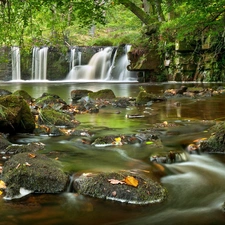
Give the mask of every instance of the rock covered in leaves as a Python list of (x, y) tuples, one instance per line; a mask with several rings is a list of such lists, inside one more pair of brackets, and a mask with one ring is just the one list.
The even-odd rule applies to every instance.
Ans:
[(157, 182), (151, 179), (147, 179), (135, 174), (136, 175), (126, 172), (117, 173), (112, 173), (88, 174), (86, 175), (84, 174), (78, 177), (75, 177), (73, 186), (76, 191), (81, 194), (102, 199), (114, 200), (116, 201), (142, 205), (149, 204), (157, 203), (161, 202), (165, 200), (167, 196), (167, 190), (163, 187)]
[(6, 184), (7, 188), (6, 189), (6, 198), (13, 198), (20, 194), (20, 187), (30, 191), (40, 193), (59, 193), (65, 191), (68, 181), (68, 177), (62, 170), (58, 161), (51, 159), (44, 155), (31, 153), (20, 153), (13, 156), (12, 158), (5, 162), (2, 175), (2, 179)]
[(9, 133), (19, 133), (17, 132), (24, 133), (32, 133), (35, 127), (35, 123), (34, 118), (26, 101), (21, 97), (11, 95), (7, 95), (3, 97), (0, 97), (0, 132)]

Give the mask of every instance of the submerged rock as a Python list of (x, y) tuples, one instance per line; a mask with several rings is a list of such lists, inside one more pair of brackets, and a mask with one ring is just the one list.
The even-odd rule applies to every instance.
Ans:
[(44, 155), (39, 154), (27, 153), (20, 153), (12, 157), (12, 158), (5, 162), (2, 175), (2, 179), (6, 184), (7, 188), (6, 189), (6, 194), (5, 198), (10, 198), (8, 199), (19, 197), (21, 188), (25, 190), (29, 190), (29, 192), (40, 193), (59, 193), (65, 190), (68, 182), (68, 177), (62, 170), (58, 161), (51, 159)]
[[(157, 182), (149, 178), (144, 178), (139, 175), (135, 174), (136, 175), (126, 172), (122, 172), (118, 173), (114, 173), (110, 173), (90, 174), (86, 175), (84, 174), (76, 178), (73, 185), (75, 190), (80, 194), (98, 198), (103, 199), (112, 200), (134, 204), (144, 205), (149, 204), (157, 203), (161, 202), (165, 200), (167, 196), (167, 190), (163, 187)], [(124, 181), (129, 177), (130, 177), (136, 182), (132, 182), (129, 184)]]

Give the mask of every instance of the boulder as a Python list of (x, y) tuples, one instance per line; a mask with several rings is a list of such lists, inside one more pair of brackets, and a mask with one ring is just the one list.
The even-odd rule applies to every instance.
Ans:
[(92, 93), (92, 91), (88, 90), (72, 90), (71, 92), (71, 96), (73, 103), (74, 103), (87, 96), (88, 96), (89, 93)]
[(65, 113), (61, 111), (57, 111), (51, 108), (43, 108), (45, 109), (41, 109), (39, 115), (38, 119), (38, 123), (41, 124), (53, 126), (53, 125), (55, 126), (74, 127), (78, 125), (80, 123), (76, 121), (75, 122), (75, 118), (73, 115), (66, 113)]
[(65, 191), (69, 180), (69, 177), (62, 171), (60, 163), (56, 160), (51, 159), (44, 155), (39, 154), (27, 153), (20, 153), (13, 156), (12, 158), (5, 162), (2, 174), (2, 179), (6, 185), (6, 194), (5, 198), (15, 198), (20, 197), (21, 189), (27, 190), (34, 193), (59, 193)]
[(141, 90), (138, 95), (136, 99), (136, 104), (141, 105), (142, 105), (146, 104), (151, 101), (155, 102), (159, 102), (167, 100), (165, 98), (156, 96), (155, 94), (149, 93), (144, 90)]
[(78, 177), (75, 177), (73, 186), (76, 191), (81, 194), (97, 198), (111, 200), (128, 203), (142, 205), (157, 203), (164, 201), (167, 197), (167, 193), (166, 189), (157, 182), (149, 178), (144, 178), (140, 175), (132, 174), (128, 172), (113, 172), (111, 173), (88, 174), (84, 174)]
[(225, 122), (218, 122), (218, 123), (211, 127), (209, 130), (211, 134), (210, 137), (206, 140), (201, 142), (200, 145), (200, 150), (204, 152), (213, 153), (223, 153), (224, 155), (225, 149)]
[(26, 91), (22, 90), (18, 90), (14, 92), (13, 93), (12, 95), (20, 97), (24, 97), (22, 98), (28, 102), (26, 103), (30, 103), (34, 100), (33, 99)]
[(32, 133), (35, 127), (35, 123), (34, 118), (27, 103), (23, 98), (11, 95), (7, 95), (7, 96), (0, 97), (0, 132), (7, 133)]
[(44, 94), (40, 97), (36, 99), (36, 106), (40, 107), (38, 108), (43, 108), (50, 107), (56, 110), (63, 109), (63, 108), (67, 108), (67, 106), (68, 106), (66, 102), (57, 95), (53, 94), (46, 93), (42, 93)]
[(115, 94), (114, 93), (111, 89), (103, 89), (101, 90), (100, 90), (96, 92), (89, 93), (89, 96), (90, 98), (95, 100), (96, 99), (112, 99), (116, 98)]

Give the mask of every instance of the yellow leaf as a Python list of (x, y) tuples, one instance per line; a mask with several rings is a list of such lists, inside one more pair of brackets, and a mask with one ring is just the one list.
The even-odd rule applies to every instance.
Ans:
[(127, 176), (126, 178), (121, 181), (123, 181), (128, 185), (136, 187), (138, 186), (138, 180), (135, 178), (131, 176)]
[(4, 194), (2, 193), (4, 192), (0, 191), (0, 195)]
[(0, 180), (0, 189), (6, 189), (6, 185), (5, 185), (4, 181)]

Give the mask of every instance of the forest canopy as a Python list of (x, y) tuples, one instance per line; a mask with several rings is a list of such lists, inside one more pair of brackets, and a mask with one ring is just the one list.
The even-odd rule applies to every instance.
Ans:
[(117, 45), (122, 43), (139, 44), (150, 44), (155, 42), (161, 46), (174, 43), (174, 40), (185, 40), (191, 42), (209, 38), (223, 45), (225, 38), (225, 0), (130, 0), (47, 0), (0, 0), (0, 44), (9, 46), (16, 45), (26, 45), (30, 46), (37, 45), (110, 45), (108, 44)]

